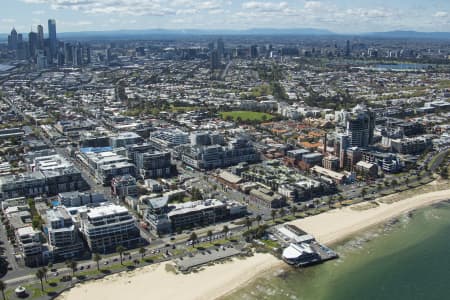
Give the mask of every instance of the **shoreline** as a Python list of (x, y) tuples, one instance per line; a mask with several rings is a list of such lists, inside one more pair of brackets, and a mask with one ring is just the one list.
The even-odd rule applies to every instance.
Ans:
[(414, 210), (432, 205), (446, 200), (450, 200), (450, 189), (435, 191), (417, 195), (393, 202), (388, 204), (378, 201), (391, 196), (388, 196), (377, 199), (379, 206), (365, 210), (353, 210), (351, 206), (339, 209), (334, 209), (324, 213), (302, 219), (295, 220), (289, 223), (297, 226), (315, 237), (320, 242), (328, 245), (335, 244), (371, 227), (381, 224), (399, 216)]
[[(110, 300), (119, 299), (132, 295), (133, 297), (150, 292), (153, 299), (177, 299), (182, 298), (186, 300), (213, 299), (221, 299), (247, 285), (255, 279), (275, 269), (284, 266), (284, 263), (270, 254), (257, 253), (253, 256), (243, 259), (234, 259), (230, 262), (206, 266), (200, 272), (183, 275), (176, 275), (165, 270), (165, 263), (150, 266), (139, 269), (131, 273), (125, 273), (109, 276), (101, 280), (80, 284), (61, 294), (57, 299), (61, 300), (92, 299), (99, 300), (106, 299)], [(392, 196), (378, 198), (379, 206), (361, 211), (353, 210), (351, 206), (332, 210), (321, 214), (290, 222), (316, 237), (319, 242), (329, 245), (337, 243), (363, 231), (411, 211), (450, 199), (450, 189), (428, 192), (403, 199), (387, 204), (379, 201)]]

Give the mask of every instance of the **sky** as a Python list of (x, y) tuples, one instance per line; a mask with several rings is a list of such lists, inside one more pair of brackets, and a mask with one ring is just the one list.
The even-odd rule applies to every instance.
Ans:
[(315, 1), (293, 0), (278, 1), (268, 0), (70, 0), (2, 0), (0, 16), (0, 32), (8, 33), (14, 25), (18, 32), (29, 32), (32, 27), (35, 31), (38, 24), (43, 24), (47, 33), (47, 20), (51, 18), (56, 19), (58, 32), (100, 31), (124, 29), (238, 29), (261, 28), (315, 28), (326, 29), (339, 33), (356, 33), (395, 30), (439, 31), (450, 31), (450, 0), (325, 0)]

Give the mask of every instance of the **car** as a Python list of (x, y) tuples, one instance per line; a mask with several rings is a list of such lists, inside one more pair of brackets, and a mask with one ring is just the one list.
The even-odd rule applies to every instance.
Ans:
[(56, 277), (57, 275), (58, 277), (59, 273), (60, 272), (56, 271), (51, 274)]
[(171, 241), (175, 240), (175, 237), (171, 237), (170, 240), (173, 240)]
[(80, 266), (80, 270), (83, 270), (84, 268), (84, 266)]
[(113, 261), (113, 262), (117, 262), (118, 260), (118, 258), (114, 258)]
[(106, 261), (105, 260), (104, 265), (108, 265), (108, 263), (110, 262)]
[(89, 268), (92, 266), (88, 265), (86, 267), (87, 269), (91, 269)]
[(165, 247), (170, 247), (172, 245), (168, 244), (165, 244)]

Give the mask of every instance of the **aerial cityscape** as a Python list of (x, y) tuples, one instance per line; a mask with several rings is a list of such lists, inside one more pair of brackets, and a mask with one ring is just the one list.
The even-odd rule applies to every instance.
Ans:
[[(439, 299), (448, 298), (450, 209), (450, 4), (437, 0), (436, 11), (411, 5), (411, 16), (418, 14), (415, 21), (387, 9), (365, 7), (346, 9), (339, 0), (334, 4), (316, 1), (278, 2), (175, 1), (166, 5), (159, 1), (98, 1), (20, 0), (6, 4), (6, 14), (0, 24), (0, 74), (0, 289), (3, 299), (121, 299), (125, 297), (160, 299)], [(329, 18), (332, 14), (343, 19), (335, 27)], [(20, 10), (37, 18), (19, 17)], [(187, 23), (175, 26), (178, 17)], [(90, 18), (76, 23), (77, 16)]]

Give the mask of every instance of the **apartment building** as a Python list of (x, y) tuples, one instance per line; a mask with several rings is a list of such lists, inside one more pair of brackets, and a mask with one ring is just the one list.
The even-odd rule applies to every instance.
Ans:
[(136, 220), (125, 207), (113, 204), (106, 204), (80, 212), (80, 230), (89, 248), (93, 252), (105, 253), (114, 252), (117, 246), (121, 245), (128, 248), (138, 245), (141, 241), (140, 232), (136, 224)]

